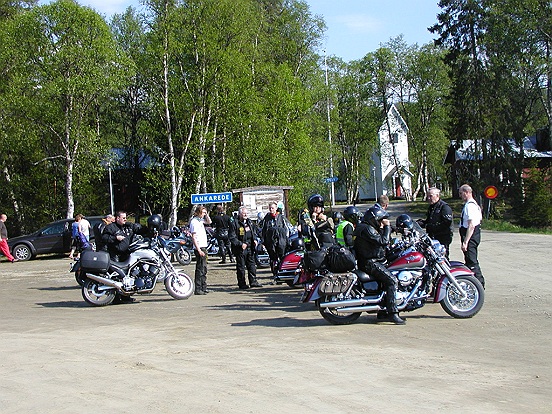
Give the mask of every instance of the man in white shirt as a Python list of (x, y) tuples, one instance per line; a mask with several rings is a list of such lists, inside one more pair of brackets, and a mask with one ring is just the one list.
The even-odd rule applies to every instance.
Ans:
[(466, 266), (474, 272), (475, 276), (485, 288), (485, 281), (480, 268), (478, 260), (478, 247), (481, 237), (480, 230), (480, 226), (482, 219), (481, 209), (473, 197), (473, 193), (472, 189), (469, 185), (465, 184), (459, 188), (459, 195), (465, 203), (462, 212), (460, 226), (461, 248), (463, 252)]
[(84, 215), (83, 214), (82, 218), (79, 223), (79, 228), (81, 232), (82, 233), (83, 233), (87, 241), (91, 240), (90, 239), (90, 234), (91, 226), (90, 222), (86, 219)]
[(211, 224), (211, 219), (207, 213), (207, 209), (203, 206), (197, 206), (194, 212), (194, 216), (190, 222), (190, 229), (194, 246), (194, 251), (196, 259), (195, 276), (195, 295), (204, 295), (208, 293), (206, 280), (207, 270), (207, 250), (208, 242), (204, 224)]

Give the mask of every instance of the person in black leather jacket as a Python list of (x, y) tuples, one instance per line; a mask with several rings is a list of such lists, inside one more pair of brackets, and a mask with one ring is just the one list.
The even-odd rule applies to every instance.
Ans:
[(140, 224), (127, 222), (127, 213), (124, 211), (118, 211), (115, 216), (115, 221), (106, 226), (101, 237), (103, 244), (106, 246), (112, 260), (119, 261), (123, 261), (127, 259), (129, 255), (129, 247), (135, 234), (139, 234), (142, 232), (142, 228)]
[(440, 190), (435, 187), (431, 187), (428, 191), (427, 196), (427, 200), (429, 203), (426, 220), (417, 220), (418, 224), (427, 230), (428, 235), (433, 239), (437, 240), (446, 247), (446, 257), (449, 258), (449, 247), (452, 241), (453, 233), (453, 211), (447, 203), (440, 199)]
[(383, 284), (386, 295), (386, 311), (382, 311), (378, 312), (378, 320), (384, 320), (391, 321), (397, 324), (403, 324), (406, 322), (399, 316), (395, 300), (395, 296), (397, 288), (397, 280), (385, 266), (386, 259), (385, 258), (386, 248), (390, 242), (391, 227), (388, 219), (389, 215), (385, 210), (378, 206), (374, 206), (367, 210), (361, 222), (356, 228), (354, 233), (355, 237), (354, 247), (357, 260), (358, 268), (371, 276)]
[[(236, 262), (236, 270), (238, 285), (239, 289), (247, 289), (250, 287), (263, 287), (258, 281), (256, 274), (255, 252), (256, 244), (256, 233), (254, 225), (247, 216), (247, 207), (241, 206), (238, 210), (238, 218), (231, 223), (229, 230), (229, 236)], [(247, 285), (245, 276), (247, 270), (249, 285)]]
[(221, 258), (220, 264), (226, 264), (226, 255), (228, 254), (231, 263), (234, 263), (234, 259), (228, 234), (229, 234), (229, 229), (233, 218), (227, 215), (222, 205), (218, 205), (216, 215), (212, 218), (212, 222), (215, 228), (215, 236), (216, 236), (219, 248), (219, 254)]

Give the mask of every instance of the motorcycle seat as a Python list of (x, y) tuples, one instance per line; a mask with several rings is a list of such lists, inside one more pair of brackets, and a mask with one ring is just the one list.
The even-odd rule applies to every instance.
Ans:
[(364, 283), (372, 281), (374, 281), (374, 279), (368, 274), (361, 270), (357, 269), (356, 268), (353, 272), (356, 274), (360, 282)]

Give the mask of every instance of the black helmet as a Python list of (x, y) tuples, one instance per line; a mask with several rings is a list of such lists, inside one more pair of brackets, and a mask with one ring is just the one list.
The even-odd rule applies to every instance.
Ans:
[(390, 216), (387, 211), (377, 206), (375, 206), (368, 209), (364, 215), (362, 221), (371, 225), (376, 228), (379, 228), (381, 220), (386, 219)]
[(343, 217), (348, 221), (356, 225), (359, 223), (360, 219), (360, 211), (354, 206), (348, 206), (343, 212)]
[(148, 229), (152, 231), (155, 230), (159, 231), (162, 225), (162, 218), (161, 216), (156, 214), (149, 217), (148, 216), (147, 223)]
[(342, 213), (338, 211), (336, 211), (332, 213), (332, 219), (336, 225), (337, 224), (344, 218)]
[(396, 228), (404, 230), (405, 229), (412, 230), (412, 229), (414, 225), (412, 218), (408, 215), (406, 214), (402, 214), (397, 217), (396, 222)]
[(181, 236), (182, 233), (180, 228), (177, 226), (173, 226), (171, 229), (171, 235), (173, 238), (177, 238), (177, 237)]
[(290, 244), (291, 250), (298, 250), (303, 249), (305, 245), (302, 237), (292, 239)]
[(324, 201), (323, 197), (319, 194), (315, 194), (310, 196), (307, 202), (308, 207), (310, 212), (312, 213), (314, 209), (314, 207), (318, 206), (320, 207), (324, 207)]

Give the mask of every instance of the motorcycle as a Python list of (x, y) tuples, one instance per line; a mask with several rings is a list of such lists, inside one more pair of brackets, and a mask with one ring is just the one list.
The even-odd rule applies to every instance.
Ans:
[(158, 235), (159, 240), (164, 248), (182, 265), (185, 266), (191, 263), (192, 259), (193, 243), (189, 232), (182, 231), (176, 226), (171, 229), (171, 234), (170, 238), (166, 239)]
[(284, 257), (277, 264), (277, 270), (274, 276), (274, 283), (285, 283), (291, 287), (302, 284), (302, 279), (300, 279), (301, 272), (303, 271), (303, 262), (305, 251), (304, 243), (294, 242), (301, 239), (297, 236), (289, 241)]
[[(437, 241), (430, 238), (418, 224), (414, 223), (414, 230), (391, 249), (391, 259), (386, 267), (399, 280), (395, 299), (400, 312), (411, 311), (423, 307), (431, 297), (434, 303), (440, 303), (445, 312), (455, 318), (471, 318), (479, 312), (484, 302), (484, 289), (471, 270), (460, 262), (450, 262), (445, 258), (446, 248)], [(380, 283), (364, 272), (357, 269), (348, 273), (336, 274), (327, 269), (301, 271), (297, 278), (305, 280), (305, 287), (302, 302), (314, 301), (322, 317), (330, 323), (338, 325), (350, 324), (359, 318), (362, 312), (375, 313), (385, 310), (385, 294)]]
[(157, 235), (151, 239), (138, 238), (130, 244), (130, 257), (123, 262), (111, 261), (109, 253), (102, 251), (98, 252), (87, 250), (81, 253), (80, 260), (73, 263), (71, 269), (82, 288), (82, 296), (87, 303), (96, 306), (105, 306), (111, 304), (115, 299), (117, 295), (126, 296), (131, 296), (135, 294), (150, 294), (154, 289), (157, 282), (163, 279), (166, 290), (174, 299), (186, 299), (194, 293), (194, 283), (191, 277), (184, 273), (175, 269), (171, 263), (169, 254), (163, 247)]

